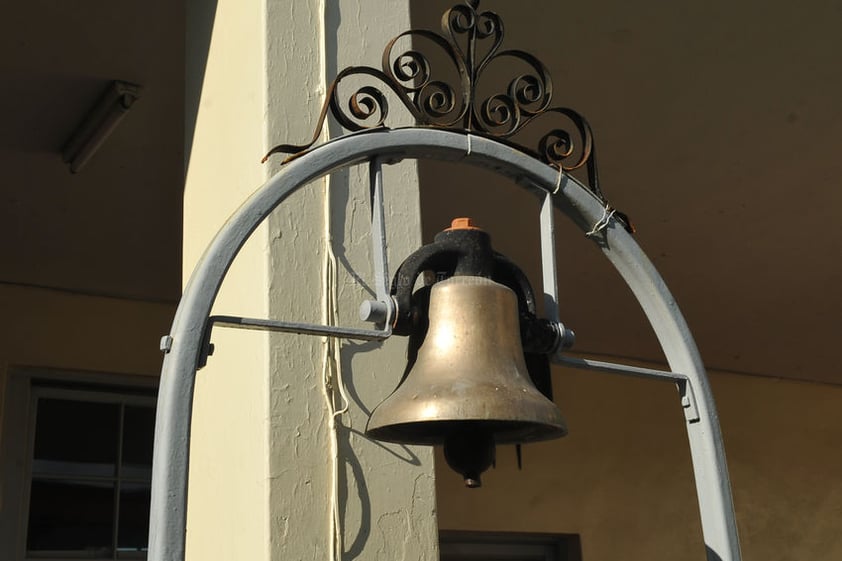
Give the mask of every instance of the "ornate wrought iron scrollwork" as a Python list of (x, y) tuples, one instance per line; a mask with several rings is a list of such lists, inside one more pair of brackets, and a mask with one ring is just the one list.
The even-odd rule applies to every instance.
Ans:
[[(590, 190), (608, 207), (608, 203), (600, 190), (592, 129), (586, 119), (572, 108), (552, 106), (553, 84), (547, 67), (533, 55), (520, 50), (501, 50), (504, 33), (503, 22), (495, 12), (479, 10), (479, 0), (467, 0), (446, 11), (442, 17), (442, 33), (425, 30), (407, 30), (389, 41), (383, 52), (380, 69), (369, 67), (349, 67), (339, 72), (328, 89), (315, 132), (309, 144), (283, 144), (272, 148), (262, 161), (277, 153), (291, 154), (285, 162), (308, 150), (318, 141), (329, 109), (339, 124), (351, 131), (385, 128), (389, 112), (389, 99), (397, 99), (416, 121), (416, 125), (459, 130), (504, 140), (519, 149), (560, 170), (572, 171), (586, 166)], [(450, 64), (450, 73), (457, 76), (455, 82), (437, 78), (430, 57), (415, 47), (400, 52), (397, 45), (406, 38), (437, 47), (438, 55)], [(503, 59), (512, 60), (525, 69), (500, 87), (489, 86), (488, 71), (494, 62)], [(547, 127), (537, 141), (532, 140), (530, 146), (513, 138), (538, 119), (546, 120), (554, 116), (563, 121), (563, 125)], [(339, 94), (340, 83), (354, 76), (365, 82), (346, 95)], [(633, 231), (630, 221), (620, 213), (616, 213), (629, 231)]]

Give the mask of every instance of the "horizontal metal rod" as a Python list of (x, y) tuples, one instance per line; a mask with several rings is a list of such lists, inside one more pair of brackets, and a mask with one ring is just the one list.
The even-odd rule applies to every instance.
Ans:
[(387, 326), (384, 330), (377, 330), (331, 326), (324, 325), (249, 318), (233, 316), (209, 316), (210, 327), (217, 326), (245, 329), (313, 335), (371, 341), (385, 340), (392, 335), (391, 327)]
[(585, 359), (573, 358), (557, 355), (552, 360), (557, 364), (585, 370), (592, 370), (652, 379), (669, 380), (677, 384), (685, 417), (688, 423), (695, 423), (699, 421), (700, 415), (694, 389), (690, 378), (683, 374), (673, 372), (637, 367), (621, 364)]
[(683, 374), (672, 372), (631, 366), (622, 364), (612, 363), (586, 359), (572, 358), (564, 356), (554, 356), (553, 361), (558, 364), (575, 368), (628, 375), (639, 377), (666, 379), (676, 381), (683, 380), (687, 380), (687, 376)]

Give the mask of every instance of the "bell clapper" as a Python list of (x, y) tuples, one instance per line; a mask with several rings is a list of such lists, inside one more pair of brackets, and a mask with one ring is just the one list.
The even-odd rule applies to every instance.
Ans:
[(481, 474), (494, 464), (495, 454), (495, 444), (493, 435), (488, 431), (480, 429), (473, 431), (469, 430), (454, 432), (445, 437), (444, 446), (444, 454), (449, 467), (463, 476), (466, 487), (471, 488), (478, 488), (482, 486)]

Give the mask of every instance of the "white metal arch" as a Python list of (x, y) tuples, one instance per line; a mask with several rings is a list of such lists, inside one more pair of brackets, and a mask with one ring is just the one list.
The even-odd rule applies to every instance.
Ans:
[[(382, 129), (343, 136), (320, 146), (292, 161), (254, 193), (221, 228), (198, 263), (183, 294), (169, 335), (164, 340), (165, 357), (163, 362), (156, 421), (152, 486), (149, 561), (180, 561), (184, 560), (190, 427), (194, 385), (211, 309), (226, 273), (241, 247), (265, 218), (295, 190), (332, 171), (376, 158), (387, 163), (407, 158), (450, 160), (483, 167), (512, 178), (523, 187), (551, 191), (553, 204), (586, 232), (603, 217), (603, 204), (581, 184), (566, 174), (560, 177), (555, 169), (501, 142), (465, 133), (427, 128), (410, 128), (393, 130)], [(675, 302), (656, 269), (629, 234), (612, 219), (598, 245), (634, 293), (656, 333), (672, 372), (667, 373), (572, 360), (571, 364), (605, 370), (671, 379), (687, 390), (682, 395), (708, 561), (740, 561), (740, 555), (730, 485), (715, 404), (695, 342)]]

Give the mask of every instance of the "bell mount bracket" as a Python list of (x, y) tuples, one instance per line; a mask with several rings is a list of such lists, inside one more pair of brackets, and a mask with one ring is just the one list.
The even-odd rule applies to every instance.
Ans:
[[(566, 173), (559, 180), (557, 170), (501, 141), (455, 131), (413, 127), (402, 129), (369, 131), (345, 135), (319, 146), (287, 164), (250, 197), (223, 226), (200, 259), (184, 291), (169, 334), (163, 340), (165, 349), (155, 429), (149, 559), (153, 561), (182, 561), (184, 557), (189, 440), (194, 381), (203, 356), (207, 351), (211, 309), (224, 277), (239, 250), (264, 219), (291, 194), (334, 170), (366, 163), (377, 173), (380, 163), (412, 159), (448, 160), (481, 167), (513, 179), (513, 183), (530, 191), (548, 194), (539, 201), (566, 215), (586, 233), (604, 216), (604, 204), (584, 185)], [(739, 561), (740, 557), (728, 472), (714, 399), (697, 347), (675, 301), (658, 272), (622, 224), (612, 216), (593, 241), (627, 283), (648, 318), (668, 361), (670, 372), (555, 355), (556, 362), (573, 367), (670, 380), (678, 385), (686, 422), (708, 561)], [(294, 324), (237, 318), (216, 324), (259, 329), (297, 330)], [(383, 257), (379, 298), (387, 285), (387, 261)], [(552, 236), (542, 233), (542, 253), (553, 246)], [(545, 216), (543, 230), (549, 233), (551, 221)], [(386, 336), (388, 326), (381, 330), (369, 330)], [(375, 240), (378, 252), (386, 247)]]
[[(562, 211), (596, 244), (629, 286), (649, 320), (666, 357), (670, 372), (570, 357), (555, 351), (553, 361), (565, 366), (673, 381), (678, 387), (687, 430), (706, 551), (708, 561), (737, 561), (741, 559), (728, 472), (715, 404), (707, 376), (692, 335), (663, 279), (630, 235), (635, 229), (626, 215), (613, 209), (600, 189), (592, 130), (585, 118), (569, 108), (552, 105), (553, 83), (545, 66), (531, 54), (516, 50), (501, 50), (504, 24), (496, 13), (479, 10), (479, 0), (469, 0), (448, 10), (442, 20), (442, 33), (420, 30), (405, 31), (386, 45), (381, 68), (349, 67), (339, 73), (328, 91), (313, 141), (305, 145), (279, 145), (266, 154), (288, 153), (287, 164), (244, 202), (221, 228), (197, 264), (181, 298), (170, 332), (160, 340), (164, 356), (156, 417), (148, 559), (152, 561), (183, 561), (185, 552), (187, 478), (193, 393), (196, 375), (212, 351), (211, 334), (214, 326), (289, 332), (380, 341), (391, 336), (396, 309), (389, 288), (382, 166), (405, 159), (447, 160), (482, 167), (512, 179), (514, 183), (539, 196), (544, 313), (549, 321), (560, 323), (555, 255), (554, 212)], [(362, 303), (362, 316), (377, 323), (374, 330), (230, 316), (210, 316), (212, 306), (233, 259), (261, 222), (292, 193), (335, 170), (361, 164), (369, 166), (375, 300)], [(396, 45), (406, 38), (422, 40), (439, 49), (456, 70), (458, 82), (454, 87), (435, 77), (430, 60), (415, 49), (395, 54)], [(487, 68), (502, 59), (527, 65), (527, 72), (516, 75), (503, 89), (480, 100), (477, 87)], [(535, 147), (517, 143), (517, 132), (550, 118), (564, 119), (566, 125), (550, 125)], [(417, 126), (407, 128), (387, 128), (389, 95), (413, 116)], [(314, 147), (328, 113), (351, 133)], [(371, 77), (378, 85), (365, 84), (341, 98), (340, 82)], [(577, 181), (569, 172), (584, 168), (588, 182)]]

